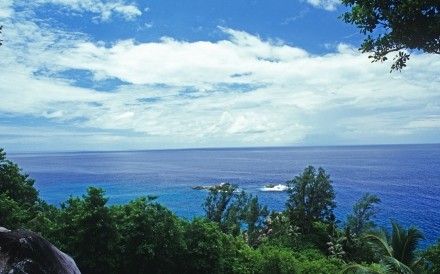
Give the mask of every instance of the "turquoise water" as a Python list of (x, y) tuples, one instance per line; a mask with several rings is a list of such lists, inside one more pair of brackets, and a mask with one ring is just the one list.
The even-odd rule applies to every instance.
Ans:
[(440, 145), (431, 145), (342, 146), (332, 147), (300, 147), (209, 149), (167, 150), (112, 152), (38, 153), (8, 154), (8, 158), (16, 163), (32, 178), (36, 180), (35, 186), (39, 189), (41, 198), (52, 204), (58, 205), (72, 195), (76, 196), (84, 194), (88, 185), (105, 188), (110, 204), (125, 203), (140, 196), (155, 195), (159, 196), (159, 202), (175, 212), (178, 216), (188, 218), (203, 215), (202, 204), (208, 192), (192, 190), (191, 186), (216, 184), (223, 182), (238, 184), (240, 188), (259, 197), (260, 201), (275, 210), (283, 210), (286, 199), (286, 192), (265, 192), (260, 189), (268, 183), (283, 184), (303, 171), (307, 165), (322, 166), (331, 177), (336, 194), (337, 209), (335, 213), (340, 221), (344, 222), (354, 203), (366, 192), (379, 196), (382, 201), (376, 223), (382, 226), (389, 226), (389, 219), (395, 219), (405, 225), (416, 225), (428, 236), (425, 244), (432, 244), (440, 235)]

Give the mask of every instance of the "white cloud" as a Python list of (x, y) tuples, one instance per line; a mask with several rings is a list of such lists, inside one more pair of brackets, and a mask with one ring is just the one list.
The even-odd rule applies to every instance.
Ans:
[(13, 7), (13, 0), (2, 0), (0, 3), (0, 19), (7, 18), (11, 17), (14, 12)]
[(131, 4), (127, 4), (122, 0), (112, 0), (108, 1), (96, 0), (36, 0), (31, 4), (38, 5), (51, 4), (60, 6), (74, 12), (89, 12), (94, 13), (99, 15), (99, 19), (103, 21), (107, 21), (111, 19), (114, 15), (120, 16), (128, 20), (132, 20), (137, 17), (141, 15), (142, 13), (135, 5)]
[(328, 11), (332, 11), (336, 10), (337, 5), (341, 4), (339, 0), (306, 0), (307, 2), (308, 3), (317, 8), (319, 8), (324, 9)]
[[(158, 42), (140, 43), (133, 40), (123, 40), (111, 45), (89, 41), (81, 35), (46, 28), (24, 20), (15, 22), (4, 37), (11, 41), (1, 47), (2, 55), (0, 62), (0, 118), (28, 117), (39, 121), (43, 126), (0, 127), (0, 137), (15, 129), (17, 147), (24, 142), (60, 142), (59, 146), (81, 146), (94, 149), (94, 142), (114, 149), (172, 147), (285, 145), (307, 143), (311, 135), (325, 145), (327, 136), (333, 136), (334, 142), (367, 143), (404, 142), (405, 138), (429, 131), (433, 136), (440, 131), (438, 120), (438, 94), (440, 63), (439, 55), (413, 55), (407, 69), (400, 73), (388, 74), (389, 64), (371, 64), (365, 55), (361, 55), (349, 45), (339, 44), (333, 54), (313, 55), (302, 49), (286, 45), (279, 41), (267, 41), (246, 32), (221, 28), (228, 38), (215, 42), (204, 41), (192, 42), (181, 41), (168, 37)], [(69, 74), (80, 70), (91, 84), (80, 87)], [(105, 93), (93, 87), (114, 80), (124, 81), (117, 87), (110, 87)], [(73, 131), (79, 145), (71, 145), (75, 138), (66, 137)], [(49, 129), (51, 137), (39, 131)]]

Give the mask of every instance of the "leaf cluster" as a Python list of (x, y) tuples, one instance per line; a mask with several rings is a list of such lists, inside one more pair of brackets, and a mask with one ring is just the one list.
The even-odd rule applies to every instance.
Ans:
[(286, 206), (292, 225), (297, 225), (303, 234), (312, 232), (313, 227), (313, 223), (320, 221), (325, 222), (329, 220), (333, 213), (333, 209), (336, 207), (335, 196), (330, 176), (326, 174), (324, 169), (320, 167), (316, 170), (313, 166), (308, 166), (303, 173), (291, 180), (286, 182), (288, 189), (287, 191), (289, 196)]
[(353, 24), (357, 26), (362, 34), (366, 36), (359, 50), (362, 52), (371, 52), (374, 54), (369, 57), (375, 62), (380, 61), (382, 62), (388, 59), (387, 54), (394, 52), (398, 52), (391, 67), (391, 71), (404, 69), (411, 54), (403, 50), (407, 49), (411, 51), (415, 50), (427, 53), (440, 54), (440, 3), (436, 0), (342, 0), (343, 4), (352, 9), (342, 15), (341, 19), (347, 23)]

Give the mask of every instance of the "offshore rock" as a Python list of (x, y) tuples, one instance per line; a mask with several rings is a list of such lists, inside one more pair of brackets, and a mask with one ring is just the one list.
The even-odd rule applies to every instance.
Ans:
[(195, 190), (221, 190), (231, 186), (229, 183), (224, 182), (217, 185), (203, 186), (193, 186), (192, 189)]
[(59, 250), (48, 241), (34, 232), (21, 230), (11, 231), (0, 226), (0, 274), (52, 274), (59, 273), (74, 274), (81, 273), (72, 258)]

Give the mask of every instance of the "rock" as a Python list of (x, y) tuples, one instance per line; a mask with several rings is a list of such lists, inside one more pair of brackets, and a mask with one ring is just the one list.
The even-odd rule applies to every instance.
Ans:
[(192, 189), (197, 190), (220, 190), (226, 188), (230, 186), (230, 184), (225, 182), (223, 182), (217, 185), (205, 186), (196, 186), (192, 187)]
[(13, 231), (0, 227), (0, 274), (19, 274), (59, 274), (63, 273), (70, 274), (75, 274), (80, 272), (72, 258), (59, 250), (47, 240), (32, 231), (19, 230)]

